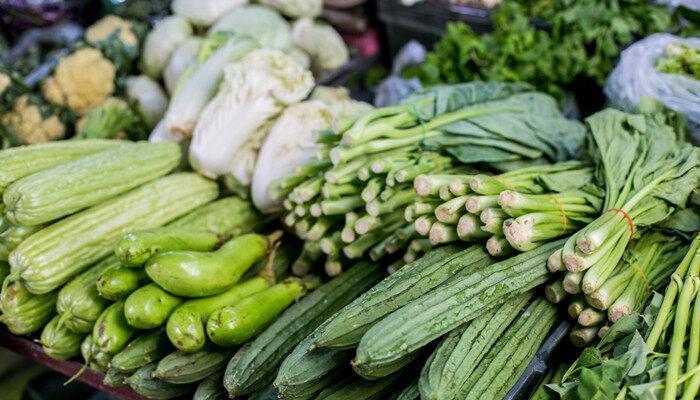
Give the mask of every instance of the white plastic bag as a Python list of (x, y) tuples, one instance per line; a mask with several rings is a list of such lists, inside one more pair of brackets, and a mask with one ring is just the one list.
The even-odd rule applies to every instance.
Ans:
[(678, 74), (663, 73), (656, 70), (657, 59), (664, 56), (664, 48), (671, 43), (679, 43), (694, 47), (700, 47), (700, 39), (696, 38), (683, 39), (670, 34), (657, 33), (635, 43), (622, 52), (620, 61), (608, 78), (604, 89), (607, 96), (614, 104), (628, 111), (634, 110), (643, 98), (648, 97), (657, 100), (669, 108), (684, 115), (694, 126), (693, 136), (696, 140), (700, 130), (696, 127), (700, 126), (700, 81)]

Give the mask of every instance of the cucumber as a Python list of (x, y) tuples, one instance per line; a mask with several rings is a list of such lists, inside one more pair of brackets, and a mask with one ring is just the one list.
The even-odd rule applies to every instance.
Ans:
[(546, 265), (547, 258), (564, 244), (566, 239), (561, 239), (503, 261), (464, 272), (427, 294), (392, 313), (374, 326), (363, 336), (353, 361), (355, 365), (368, 364), (377, 369), (383, 364), (391, 364), (422, 347), (466, 322), (478, 317), (489, 309), (499, 305), (512, 297), (529, 290), (546, 281), (549, 275)]
[(184, 228), (162, 227), (148, 230), (138, 231), (126, 234), (118, 241), (115, 250), (115, 254), (123, 266), (132, 267), (142, 266), (148, 259), (154, 255), (162, 252), (178, 250), (207, 251), (213, 250), (219, 241), (219, 237), (216, 233), (194, 231)]
[(251, 342), (240, 349), (228, 364), (224, 380), (224, 385), (230, 396), (239, 396), (251, 393), (270, 384), (274, 376), (268, 378), (299, 341), (306, 337), (328, 317), (379, 281), (384, 274), (383, 268), (379, 264), (359, 263), (346, 272), (311, 293), (285, 311), (277, 320)]
[(74, 333), (66, 328), (59, 325), (59, 316), (55, 316), (44, 328), (41, 333), (40, 342), (45, 353), (50, 357), (56, 360), (64, 360), (80, 354), (82, 340), (83, 342), (84, 335)]
[(248, 269), (257, 261), (264, 257), (270, 247), (270, 242), (267, 237), (257, 234), (245, 234), (230, 240), (214, 252), (175, 251), (159, 254), (149, 259), (145, 268), (146, 272), (151, 279), (165, 290), (173, 294), (185, 297), (203, 297), (217, 294), (225, 291), (235, 284)]
[(532, 296), (532, 292), (526, 292), (507, 301), (499, 307), (490, 310), (464, 326), (451, 332), (443, 339), (424, 366), (420, 375), (419, 385), (422, 398), (429, 400), (433, 399), (456, 398), (457, 392), (477, 366), (484, 356), (518, 315)]
[(205, 324), (210, 315), (221, 308), (235, 304), (244, 298), (269, 287), (268, 281), (260, 276), (240, 283), (222, 293), (213, 296), (186, 301), (176, 308), (167, 320), (166, 330), (168, 337), (173, 345), (184, 352), (193, 352), (203, 349), (207, 339), (205, 329)]
[(127, 297), (124, 303), (124, 313), (127, 321), (131, 326), (141, 329), (153, 329), (165, 324), (169, 316), (176, 307), (182, 303), (181, 299), (166, 292), (155, 284), (150, 284), (136, 290)]
[(217, 373), (216, 372), (200, 382), (193, 396), (193, 400), (227, 400), (228, 396), (226, 391), (223, 386), (222, 382), (224, 371), (222, 370)]
[(270, 385), (253, 393), (249, 396), (248, 400), (278, 400), (278, 390), (273, 386)]
[(138, 394), (150, 399), (159, 400), (165, 400), (170, 399), (190, 393), (195, 387), (191, 385), (179, 385), (166, 382), (154, 377), (153, 374), (155, 371), (157, 363), (152, 363), (140, 368), (126, 379), (128, 385)]
[(323, 330), (319, 331), (315, 346), (339, 349), (355, 347), (365, 332), (378, 321), (390, 313), (424, 294), (454, 275), (460, 268), (488, 260), (488, 255), (481, 246), (474, 246), (462, 251), (458, 251), (461, 246), (453, 245), (439, 248), (428, 253), (424, 257), (404, 266), (398, 271), (388, 277), (348, 305), (332, 317)]
[(411, 383), (405, 387), (401, 389), (396, 391), (395, 394), (390, 397), (390, 400), (420, 400), (421, 398), (419, 389), (418, 380), (411, 382)]
[(421, 355), (421, 351), (416, 351), (416, 352), (408, 354), (401, 358), (390, 363), (383, 363), (375, 365), (370, 363), (356, 364), (354, 361), (350, 363), (355, 373), (364, 379), (371, 380), (379, 379), (390, 375), (400, 370), (412, 362)]
[(316, 341), (316, 333), (322, 328), (323, 324), (318, 329), (298, 344), (282, 363), (275, 379), (274, 384), (283, 399), (304, 400), (313, 398), (316, 393), (336, 381), (336, 377), (354, 373), (346, 367), (352, 356), (352, 351), (337, 350), (321, 348), (311, 349), (311, 345)]
[(557, 315), (557, 309), (545, 299), (537, 298), (521, 314), (489, 351), (460, 389), (457, 398), (481, 398), (488, 399), (503, 398), (516, 382), (522, 374), (539, 347), (556, 321)]
[(207, 321), (207, 333), (211, 341), (223, 347), (228, 347), (245, 343), (264, 329), (285, 309), (293, 302), (305, 293), (304, 283), (298, 279), (291, 278), (269, 288), (246, 297), (234, 305), (226, 307), (213, 313)]
[(185, 353), (180, 351), (176, 351), (166, 356), (159, 362), (155, 371), (154, 376), (166, 382), (177, 384), (184, 384), (197, 382), (207, 377), (213, 373), (223, 368), (233, 354), (233, 351), (212, 346), (211, 348), (206, 348), (195, 353)]
[(403, 374), (401, 372), (376, 380), (366, 380), (352, 375), (325, 389), (320, 392), (316, 399), (317, 400), (383, 400), (389, 397)]
[(126, 372), (120, 371), (109, 367), (105, 373), (103, 380), (104, 384), (110, 387), (121, 387), (127, 385), (127, 379), (131, 374)]
[(89, 333), (91, 332), (95, 322), (104, 309), (108, 306), (109, 302), (99, 295), (96, 286), (96, 282), (99, 276), (106, 271), (118, 265), (117, 260), (113, 257), (110, 257), (98, 263), (75, 278), (59, 291), (56, 306), (57, 312), (61, 315), (60, 324), (65, 324), (67, 328), (77, 333)]
[(96, 285), (98, 291), (101, 296), (107, 300), (116, 301), (124, 298), (150, 281), (146, 274), (142, 269), (134, 269), (123, 267), (116, 267), (103, 272), (98, 279)]
[(110, 367), (122, 372), (131, 372), (147, 364), (151, 363), (160, 359), (172, 351), (172, 347), (163, 330), (158, 328), (157, 330), (142, 335), (133, 340), (122, 350), (113, 356), (110, 363)]
[[(0, 311), (2, 311), (2, 315), (0, 315), (0, 322), (4, 323), (8, 328), (10, 332), (16, 335), (24, 335), (32, 333), (40, 329), (52, 318), (55, 313), (55, 307), (58, 291), (49, 292), (45, 294), (37, 295), (30, 293), (20, 282), (13, 282), (6, 285), (0, 293)], [(7, 283), (9, 278), (4, 281)]]
[(106, 308), (98, 319), (93, 329), (93, 340), (100, 351), (110, 354), (114, 354), (122, 350), (135, 334), (137, 330), (129, 325), (124, 315), (124, 301), (119, 301)]

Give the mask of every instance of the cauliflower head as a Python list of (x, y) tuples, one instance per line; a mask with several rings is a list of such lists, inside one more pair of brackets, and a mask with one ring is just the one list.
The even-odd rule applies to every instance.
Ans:
[(0, 73), (0, 94), (1, 96), (10, 85), (12, 81), (9, 75), (2, 73)]
[(55, 105), (67, 107), (77, 113), (82, 114), (87, 110), (101, 105), (115, 92), (116, 67), (96, 49), (85, 47), (62, 59), (57, 66), (53, 75), (45, 80), (42, 85), (42, 92), (45, 98)]
[(123, 43), (129, 46), (138, 47), (139, 43), (138, 37), (134, 32), (131, 22), (114, 15), (107, 15), (86, 29), (85, 36), (87, 42), (93, 45), (101, 41), (106, 39), (116, 31), (119, 30), (118, 38)]
[(44, 116), (39, 106), (31, 102), (28, 95), (23, 95), (18, 99), (13, 108), (2, 116), (1, 122), (8, 128), (25, 144), (34, 144), (46, 142), (50, 140), (59, 139), (63, 137), (65, 133), (65, 127), (61, 120), (56, 115)]

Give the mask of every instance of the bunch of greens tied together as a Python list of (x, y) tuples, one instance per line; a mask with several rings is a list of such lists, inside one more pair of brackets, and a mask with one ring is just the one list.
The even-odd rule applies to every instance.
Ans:
[(272, 198), (285, 198), (284, 205), (288, 212), (284, 222), (306, 240), (305, 250), (294, 269), (304, 271), (325, 253), (329, 256), (328, 271), (338, 273), (342, 257), (356, 258), (368, 253), (376, 259), (404, 248), (417, 236), (412, 223), (404, 219), (404, 208), (417, 200), (411, 183), (419, 174), (442, 173), (457, 175), (471, 172), (464, 164), (473, 164), (488, 170), (503, 171), (577, 158), (583, 145), (584, 129), (581, 124), (564, 118), (551, 97), (534, 91), (527, 85), (492, 83), (470, 83), (450, 86), (439, 86), (411, 96), (401, 105), (372, 110), (339, 122), (336, 131), (320, 134), (320, 141), (323, 145), (318, 158), (297, 169), (295, 175), (274, 182), (270, 189)]
[(700, 238), (696, 237), (687, 253), (675, 270), (663, 296), (656, 294), (650, 304), (642, 315), (634, 314), (621, 319), (610, 328), (606, 336), (595, 348), (587, 348), (565, 375), (562, 384), (549, 386), (564, 399), (640, 399), (689, 400), (697, 398), (700, 386), (700, 290)]

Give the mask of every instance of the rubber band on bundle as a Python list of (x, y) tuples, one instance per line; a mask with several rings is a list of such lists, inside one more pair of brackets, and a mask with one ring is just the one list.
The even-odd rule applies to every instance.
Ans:
[(565, 211), (564, 207), (561, 203), (555, 196), (551, 195), (545, 195), (544, 198), (554, 203), (559, 206), (559, 209), (561, 214), (563, 227), (562, 231), (562, 235), (568, 231), (568, 218)]
[(627, 221), (629, 225), (630, 229), (630, 239), (632, 239), (634, 235), (635, 227), (634, 229), (634, 224), (632, 219), (629, 215), (628, 213), (621, 209), (613, 208), (606, 210), (605, 213), (612, 211), (622, 214), (622, 215)]

